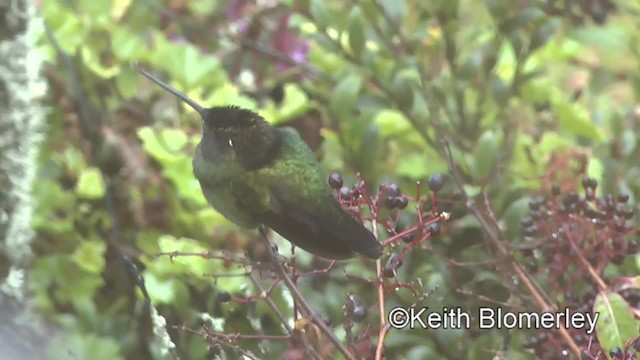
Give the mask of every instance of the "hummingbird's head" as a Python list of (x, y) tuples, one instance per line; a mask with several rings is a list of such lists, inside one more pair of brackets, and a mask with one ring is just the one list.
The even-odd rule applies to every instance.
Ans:
[(253, 111), (235, 106), (204, 108), (189, 97), (141, 69), (139, 71), (152, 81), (187, 104), (200, 114), (203, 120), (203, 126), (202, 151), (231, 151), (235, 153), (238, 160), (248, 171), (268, 165), (277, 155), (281, 142), (281, 134), (267, 123), (263, 117)]
[(249, 170), (256, 169), (269, 164), (276, 156), (281, 144), (281, 134), (277, 131), (261, 116), (253, 111), (236, 106), (226, 106), (204, 109), (204, 114), (201, 114), (204, 120), (203, 129), (203, 142), (210, 136), (216, 144), (236, 153), (238, 160)]

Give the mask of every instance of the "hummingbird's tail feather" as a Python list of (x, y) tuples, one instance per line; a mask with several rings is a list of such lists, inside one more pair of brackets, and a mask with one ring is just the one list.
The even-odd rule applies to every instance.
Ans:
[[(275, 209), (262, 214), (260, 218), (263, 224), (267, 226), (295, 245), (313, 254), (330, 259), (341, 260), (352, 258), (358, 253), (373, 259), (378, 259), (383, 253), (382, 245), (377, 240), (369, 231), (348, 214), (340, 209), (343, 215), (337, 222), (335, 218), (331, 220), (296, 209), (289, 211), (285, 206), (276, 206)], [(336, 200), (336, 206), (340, 206)], [(277, 200), (272, 196), (272, 200)]]

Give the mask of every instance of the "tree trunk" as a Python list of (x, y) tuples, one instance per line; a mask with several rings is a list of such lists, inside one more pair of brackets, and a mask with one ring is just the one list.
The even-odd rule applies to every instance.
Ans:
[(33, 200), (31, 194), (32, 183), (34, 179), (40, 134), (39, 130), (44, 118), (44, 109), (39, 103), (46, 90), (46, 84), (40, 74), (43, 58), (37, 51), (35, 42), (41, 33), (41, 21), (36, 14), (35, 4), (29, 0), (0, 0), (0, 359), (29, 359), (43, 358), (43, 343), (34, 331), (37, 322), (29, 312), (26, 291), (27, 269), (31, 256), (30, 244), (33, 234), (30, 224), (33, 210)]

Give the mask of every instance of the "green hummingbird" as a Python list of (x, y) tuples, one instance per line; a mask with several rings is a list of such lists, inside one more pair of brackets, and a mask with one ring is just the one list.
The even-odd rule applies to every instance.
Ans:
[(359, 254), (375, 259), (382, 255), (383, 249), (373, 234), (344, 210), (329, 188), (315, 155), (295, 130), (288, 128), (274, 128), (261, 116), (250, 110), (235, 106), (204, 108), (182, 93), (143, 70), (139, 70), (143, 75), (194, 109), (203, 118), (202, 137), (196, 148), (193, 163), (193, 172), (200, 185), (205, 198), (224, 217), (241, 228), (252, 229), (263, 227), (270, 228), (295, 245), (311, 253), (324, 258), (339, 260), (349, 259)]

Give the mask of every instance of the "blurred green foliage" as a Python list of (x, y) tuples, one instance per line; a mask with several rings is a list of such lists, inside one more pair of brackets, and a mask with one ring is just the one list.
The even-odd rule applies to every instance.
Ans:
[[(241, 251), (255, 241), (255, 234), (239, 231), (208, 206), (191, 171), (191, 155), (199, 139), (200, 125), (197, 115), (138, 75), (136, 65), (144, 66), (205, 106), (232, 104), (257, 110), (274, 125), (293, 125), (310, 145), (321, 136), (318, 152), (327, 173), (339, 170), (351, 185), (358, 171), (373, 190), (382, 182), (395, 181), (408, 195), (433, 172), (449, 172), (442, 136), (447, 138), (468, 194), (483, 202), (484, 193), (508, 240), (518, 242), (529, 199), (554, 181), (577, 185), (583, 173), (596, 178), (606, 192), (630, 194), (636, 210), (640, 184), (640, 148), (636, 145), (640, 128), (640, 33), (636, 30), (640, 7), (634, 2), (615, 1), (615, 9), (595, 10), (576, 6), (564, 13), (555, 7), (555, 1), (461, 0), (450, 1), (364, 0), (351, 3), (313, 0), (269, 2), (238, 1), (74, 0), (41, 2), (45, 21), (71, 62), (62, 61), (45, 35), (40, 43), (50, 62), (47, 74), (52, 86), (47, 142), (42, 151), (40, 175), (33, 191), (39, 204), (33, 223), (38, 233), (30, 285), (38, 308), (70, 336), (53, 343), (52, 358), (68, 358), (69, 351), (81, 359), (161, 359), (161, 345), (153, 339), (148, 314), (141, 311), (143, 301), (114, 248), (138, 260), (152, 302), (167, 320), (167, 328), (182, 359), (212, 358), (204, 337), (172, 327), (187, 324), (191, 329), (209, 321), (225, 332), (284, 334), (278, 318), (263, 301), (253, 305), (219, 302), (215, 295), (224, 290), (238, 297), (256, 294), (248, 278), (218, 276), (239, 271), (222, 261), (194, 256), (156, 257), (157, 252)], [(406, 281), (421, 279), (424, 292), (437, 288), (422, 304), (433, 309), (458, 306), (470, 309), (494, 304), (486, 299), (528, 301), (509, 286), (496, 268), (456, 266), (452, 263), (492, 261), (480, 224), (468, 213), (449, 181), (444, 191), (444, 208), (454, 215), (444, 235), (411, 252), (396, 276)], [(483, 359), (495, 350), (509, 359), (535, 358), (521, 346), (533, 332), (437, 330), (391, 331), (386, 342), (388, 358)], [(339, 337), (344, 336), (342, 307), (348, 293), (358, 293), (368, 305), (377, 303), (373, 286), (345, 279), (340, 269), (325, 277), (312, 278), (299, 285), (311, 304), (329, 317)], [(598, 336), (604, 348), (618, 346), (637, 333), (638, 321), (629, 316), (620, 295), (607, 295), (611, 305), (605, 307), (601, 293), (595, 305), (611, 323), (599, 323)], [(607, 278), (640, 274), (640, 255), (634, 253), (621, 265), (607, 269)], [(238, 345), (255, 353), (283, 353), (287, 344), (238, 341)], [(367, 262), (355, 260), (339, 265), (346, 273), (372, 278), (376, 272)], [(273, 294), (274, 303), (292, 313), (289, 291), (278, 286)], [(386, 307), (411, 305), (413, 299), (407, 291), (388, 298)], [(320, 268), (323, 264), (299, 251), (298, 262), (303, 269)], [(287, 14), (287, 33), (274, 30), (282, 14)], [(267, 94), (282, 84), (282, 102)], [(278, 240), (282, 254), (288, 254), (288, 243)], [(553, 303), (564, 295), (549, 293)]]

